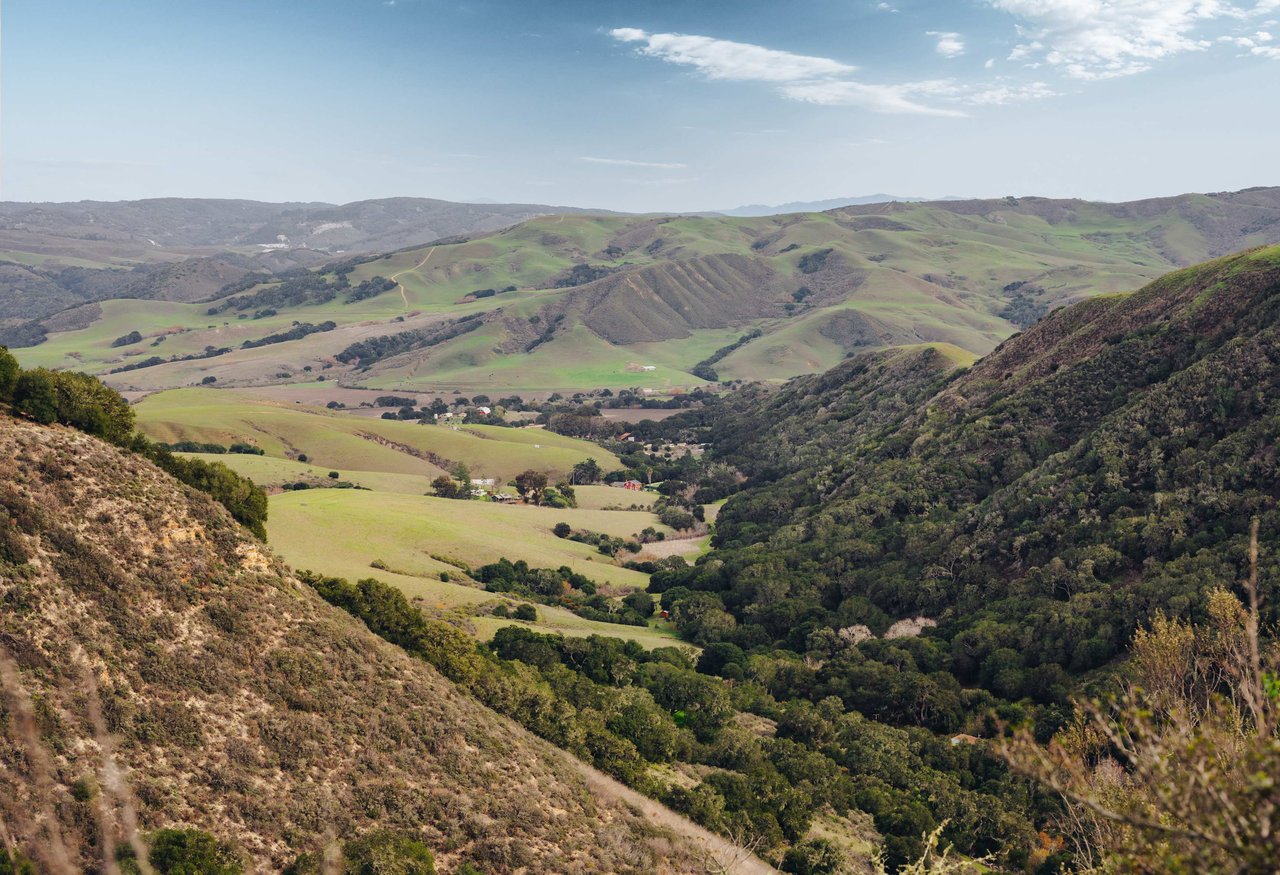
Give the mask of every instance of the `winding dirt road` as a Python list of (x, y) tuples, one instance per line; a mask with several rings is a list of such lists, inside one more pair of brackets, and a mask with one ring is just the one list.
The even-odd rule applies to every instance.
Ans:
[(428, 251), (421, 261), (413, 267), (400, 271), (389, 278), (396, 283), (406, 310), (409, 308), (406, 291), (399, 278), (405, 274), (415, 272), (426, 265), (426, 264), (437, 247), (432, 246)]

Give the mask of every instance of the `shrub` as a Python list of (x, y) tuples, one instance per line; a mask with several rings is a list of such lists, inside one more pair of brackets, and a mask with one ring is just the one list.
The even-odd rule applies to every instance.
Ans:
[(20, 371), (19, 365), (15, 357), (4, 347), (0, 347), (0, 402), (7, 402), (12, 399), (14, 390)]
[(217, 377), (210, 375), (205, 377), (201, 381), (201, 385), (209, 385), (217, 382)]
[(336, 471), (330, 471), (327, 476), (331, 479), (337, 480), (340, 477), (340, 473)]
[(800, 842), (786, 853), (781, 866), (782, 871), (796, 875), (834, 875), (846, 871), (846, 863), (838, 847), (833, 843), (825, 839), (815, 839)]
[(19, 851), (10, 851), (6, 849), (0, 848), (0, 875), (40, 875), (39, 870), (28, 858)]
[[(219, 842), (214, 836), (197, 829), (181, 829), (165, 828), (150, 835), (148, 861), (158, 875), (239, 875), (244, 869), (230, 845)], [(121, 850), (119, 860), (121, 873), (131, 875), (142, 871), (131, 849), (126, 847)]]
[(143, 340), (142, 334), (136, 330), (119, 337), (112, 341), (110, 345), (113, 348), (117, 348), (131, 345), (139, 343)]
[(344, 872), (348, 875), (434, 875), (435, 871), (433, 856), (428, 848), (421, 842), (406, 836), (380, 830), (345, 845), (344, 852), (345, 859)]
[(566, 538), (572, 533), (572, 528), (567, 522), (560, 522), (555, 525), (552, 532), (559, 538)]
[(57, 400), (51, 371), (40, 370), (22, 372), (17, 378), (13, 392), (13, 403), (16, 412), (27, 416), (41, 424), (51, 424), (57, 420)]
[(637, 591), (629, 594), (622, 599), (623, 603), (641, 617), (646, 618), (650, 617), (654, 611), (655, 603), (653, 597), (646, 592), (641, 591)]
[(423, 843), (410, 837), (384, 830), (377, 830), (362, 837), (344, 843), (342, 849), (342, 861), (339, 867), (323, 863), (319, 854), (305, 854), (284, 870), (287, 875), (319, 875), (323, 872), (341, 873), (341, 875), (434, 875), (435, 871), (432, 853)]
[(537, 612), (534, 606), (526, 603), (516, 607), (513, 614), (514, 618), (522, 621), (535, 622), (537, 619)]
[(221, 463), (175, 456), (165, 448), (152, 443), (139, 436), (132, 441), (130, 448), (149, 459), (159, 467), (185, 484), (207, 493), (226, 508), (233, 517), (261, 539), (266, 540), (265, 522), (267, 518), (268, 507), (266, 493), (250, 480), (240, 476)]
[(54, 372), (40, 368), (21, 372), (16, 381), (13, 396), (14, 409), (41, 424), (62, 423), (117, 444), (123, 444), (133, 431), (134, 413), (119, 394), (87, 374), (68, 372)]

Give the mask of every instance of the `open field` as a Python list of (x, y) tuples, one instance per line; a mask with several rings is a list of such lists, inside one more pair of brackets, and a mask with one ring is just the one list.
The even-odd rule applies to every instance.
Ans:
[(652, 492), (627, 490), (623, 488), (603, 485), (586, 485), (574, 487), (579, 507), (586, 509), (629, 509), (634, 505), (644, 508), (651, 507), (657, 500), (659, 496)]
[(381, 559), (393, 570), (416, 576), (436, 577), (442, 571), (457, 571), (450, 561), (474, 567), (504, 558), (526, 560), (531, 566), (555, 568), (566, 565), (600, 583), (624, 590), (647, 586), (646, 575), (620, 567), (588, 545), (556, 537), (550, 530), (562, 520), (575, 527), (623, 538), (650, 526), (664, 530), (651, 513), (547, 508), (474, 501), (458, 501), (415, 495), (327, 489), (286, 493), (272, 497), (269, 530), (271, 543), (291, 561), (293, 556), (311, 556), (313, 562), (344, 563), (345, 569), (367, 568), (374, 559)]
[[(185, 454), (222, 463), (270, 490), (301, 482), (314, 488), (271, 495), (268, 532), (271, 545), (294, 567), (355, 579), (372, 576), (392, 583), (433, 610), (463, 619), (485, 638), (510, 621), (488, 616), (488, 607), (511, 598), (487, 593), (470, 582), (457, 565), (475, 567), (505, 558), (539, 567), (569, 566), (616, 593), (647, 587), (647, 575), (624, 568), (589, 545), (555, 537), (551, 529), (558, 523), (623, 538), (650, 527), (667, 532), (655, 515), (642, 509), (604, 510), (608, 507), (648, 507), (657, 496), (604, 486), (577, 486), (581, 508), (561, 509), (441, 499), (428, 495), (440, 463), (462, 461), (476, 475), (507, 479), (528, 467), (560, 474), (582, 459), (593, 458), (604, 467), (616, 467), (619, 461), (593, 444), (538, 429), (521, 430), (492, 426), (428, 426), (363, 417), (258, 397), (250, 390), (187, 389), (152, 394), (136, 406), (140, 428), (156, 440), (255, 443), (268, 454)], [(597, 634), (636, 640), (648, 647), (678, 644), (671, 630), (602, 623), (583, 619), (562, 608), (538, 605), (537, 629), (581, 636)], [(332, 489), (331, 470), (361, 489)]]
[(469, 466), (474, 477), (492, 477), (504, 482), (527, 468), (548, 472), (553, 477), (567, 473), (576, 463), (592, 457), (604, 468), (618, 467), (618, 460), (595, 444), (546, 432), (481, 426), (453, 427), (374, 419), (300, 405), (266, 402), (245, 392), (208, 389), (186, 389), (154, 394), (136, 405), (139, 429), (154, 439), (169, 442), (188, 440), (224, 444), (242, 441), (260, 446), (268, 456), (290, 460), (304, 454), (312, 465), (349, 474), (357, 471), (415, 475), (432, 479), (457, 461)]
[[(650, 525), (662, 529), (652, 513), (567, 510), (456, 501), (413, 495), (333, 489), (315, 489), (274, 495), (271, 499), (268, 533), (272, 547), (292, 566), (353, 579), (374, 576), (398, 587), (409, 596), (422, 599), (431, 610), (468, 619), (485, 639), (512, 621), (476, 615), (485, 606), (512, 599), (486, 592), (469, 582), (454, 562), (473, 568), (502, 558), (521, 559), (536, 567), (569, 567), (616, 591), (646, 587), (648, 576), (619, 566), (589, 546), (556, 537), (550, 530), (557, 522), (618, 536), (630, 535)], [(595, 634), (636, 640), (648, 647), (677, 643), (672, 630), (611, 624), (583, 619), (563, 609), (538, 605), (537, 629), (581, 636)], [(375, 559), (387, 568), (372, 568)]]
[[(267, 489), (276, 489), (288, 484), (303, 482), (318, 487), (328, 487), (335, 481), (327, 475), (335, 469), (281, 458), (243, 454), (213, 454), (185, 453), (181, 455), (210, 462), (219, 462)], [(370, 471), (339, 471), (341, 481), (350, 482), (361, 488), (373, 491), (422, 495), (430, 493), (432, 478), (423, 475)]]

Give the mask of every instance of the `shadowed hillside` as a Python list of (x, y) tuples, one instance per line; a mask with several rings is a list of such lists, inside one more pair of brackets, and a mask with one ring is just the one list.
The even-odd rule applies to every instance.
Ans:
[[(818, 697), (834, 693), (869, 717), (951, 731), (963, 724), (975, 686), (1006, 700), (1025, 699), (1049, 708), (1041, 717), (1052, 725), (1075, 677), (1106, 667), (1123, 651), (1135, 627), (1158, 614), (1199, 617), (1208, 588), (1242, 579), (1250, 519), (1261, 518), (1265, 619), (1276, 617), (1274, 543), (1280, 529), (1278, 448), (1280, 403), (1280, 247), (1243, 253), (1170, 274), (1133, 294), (1102, 296), (1059, 311), (959, 373), (935, 350), (873, 353), (775, 391), (755, 390), (707, 410), (666, 419), (663, 429), (698, 432), (750, 478), (718, 516), (714, 550), (690, 569), (655, 575), (655, 592), (685, 587), (721, 606), (737, 620), (721, 637), (742, 647), (775, 646), (829, 662), (794, 685)], [(862, 624), (878, 635), (896, 620), (915, 616), (935, 621), (907, 666), (891, 654), (830, 644), (829, 634)], [(896, 694), (872, 691), (903, 672), (913, 678)]]
[[(0, 825), (49, 872), (91, 871), (131, 838), (163, 826), (194, 825), (229, 843), (259, 870), (277, 870), (335, 838), (347, 840), (374, 827), (403, 831), (428, 843), (445, 872), (468, 860), (485, 872), (703, 872), (702, 847), (668, 835), (620, 802), (611, 786), (592, 776), (593, 790), (566, 758), (458, 692), (433, 669), (372, 635), (360, 622), (325, 604), (205, 496), (180, 486), (151, 465), (77, 432), (0, 417), (0, 784)], [(665, 823), (685, 824), (667, 813)]]

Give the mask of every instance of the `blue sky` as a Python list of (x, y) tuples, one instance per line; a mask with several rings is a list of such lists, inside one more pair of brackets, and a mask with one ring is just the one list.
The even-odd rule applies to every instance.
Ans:
[(914, 196), (1036, 194), (1113, 200), (1280, 183), (1280, 0), (886, 0), (563, 0), (8, 0), (3, 7), (3, 173), (0, 199), (61, 200), (194, 196), (337, 202), (397, 195), (567, 204), (633, 210), (696, 210), (884, 192)]

